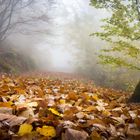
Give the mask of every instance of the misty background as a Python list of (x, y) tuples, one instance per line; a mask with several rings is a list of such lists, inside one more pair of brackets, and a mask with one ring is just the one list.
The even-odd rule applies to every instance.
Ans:
[(140, 75), (139, 72), (122, 68), (113, 68), (108, 65), (106, 66), (99, 64), (98, 54), (103, 47), (110, 46), (107, 43), (95, 37), (89, 36), (94, 32), (100, 30), (100, 26), (102, 25), (101, 19), (110, 15), (106, 10), (98, 10), (91, 6), (89, 0), (50, 0), (43, 0), (37, 1), (37, 0), (25, 8), (20, 10), (14, 14), (13, 23), (15, 22), (17, 24), (7, 33), (7, 38), (2, 44), (2, 46), (7, 46), (11, 49), (20, 54), (20, 56), (14, 59), (18, 59), (22, 55), (24, 56), (23, 63), (27, 63), (33, 67), (29, 68), (25, 68), (25, 72), (28, 69), (40, 71), (51, 71), (81, 74), (87, 77), (92, 80), (97, 84), (102, 86), (109, 87), (126, 90), (132, 89), (131, 87), (137, 83)]

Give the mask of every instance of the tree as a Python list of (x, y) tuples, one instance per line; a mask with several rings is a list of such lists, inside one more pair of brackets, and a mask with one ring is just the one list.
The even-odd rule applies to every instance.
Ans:
[[(103, 19), (104, 24), (105, 25), (101, 26), (101, 31), (93, 33), (92, 35), (96, 36), (110, 44), (110, 47), (104, 48), (101, 52), (99, 56), (102, 64), (110, 64), (113, 66), (122, 67), (126, 67), (126, 68), (135, 70), (140, 71), (140, 49), (139, 45), (140, 35), (140, 1), (138, 0), (91, 0), (91, 5), (99, 9), (106, 9), (110, 14), (107, 18)], [(138, 100), (131, 100), (129, 101), (140, 102), (140, 90), (138, 91), (140, 85), (139, 83), (134, 93), (132, 98), (138, 97), (138, 98)], [(138, 92), (139, 92), (139, 96), (138, 96)]]
[(6, 35), (8, 31), (12, 26), (12, 18), (15, 12), (20, 9), (26, 7), (34, 1), (32, 0), (0, 0), (0, 42), (5, 39)]
[(136, 87), (134, 91), (134, 93), (129, 100), (129, 102), (140, 102), (140, 82), (139, 82)]

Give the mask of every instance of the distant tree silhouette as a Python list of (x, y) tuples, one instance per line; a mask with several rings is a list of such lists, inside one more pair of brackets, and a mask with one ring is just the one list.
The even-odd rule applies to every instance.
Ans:
[(8, 31), (12, 26), (12, 21), (11, 23), (13, 15), (13, 14), (19, 10), (20, 9), (26, 7), (31, 4), (34, 0), (25, 0), (27, 1), (23, 0), (0, 0), (0, 42), (5, 39)]

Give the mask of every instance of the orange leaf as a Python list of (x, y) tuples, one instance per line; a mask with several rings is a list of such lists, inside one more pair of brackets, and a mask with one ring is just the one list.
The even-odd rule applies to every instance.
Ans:
[(70, 100), (76, 100), (74, 101), (78, 100), (78, 97), (76, 93), (72, 92), (69, 93), (67, 98)]
[(7, 107), (12, 108), (12, 104), (14, 103), (11, 102), (0, 102), (0, 107)]

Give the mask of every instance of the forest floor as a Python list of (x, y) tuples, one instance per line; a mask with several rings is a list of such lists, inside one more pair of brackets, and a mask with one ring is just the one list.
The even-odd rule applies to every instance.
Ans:
[(127, 104), (127, 100), (131, 95), (130, 93), (126, 93), (122, 91), (118, 91), (113, 89), (109, 89), (96, 86), (93, 82), (83, 78), (76, 76), (66, 74), (62, 73), (57, 73), (54, 75), (51, 73), (44, 74), (28, 74), (17, 76), (0, 75), (0, 140), (68, 140), (140, 140), (140, 105), (136, 104)]

